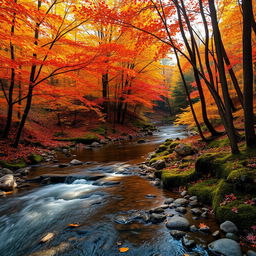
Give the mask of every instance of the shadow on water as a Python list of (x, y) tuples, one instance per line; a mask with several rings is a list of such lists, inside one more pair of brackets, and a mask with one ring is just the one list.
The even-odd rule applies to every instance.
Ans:
[[(149, 181), (133, 174), (135, 170), (133, 164), (142, 161), (149, 152), (153, 151), (158, 144), (168, 138), (185, 137), (186, 133), (182, 127), (164, 127), (154, 136), (145, 138), (150, 141), (144, 144), (139, 144), (135, 141), (125, 142), (108, 145), (102, 148), (91, 150), (85, 149), (75, 151), (76, 158), (83, 161), (91, 161), (98, 162), (88, 166), (70, 167), (61, 169), (56, 166), (43, 166), (34, 169), (32, 177), (46, 173), (57, 174), (84, 174), (88, 175), (103, 174), (107, 177), (103, 179), (119, 182), (116, 186), (102, 186), (79, 177), (68, 183), (62, 183), (36, 188), (8, 198), (0, 199), (0, 256), (55, 256), (59, 255), (68, 256), (113, 256), (122, 254), (118, 251), (119, 246), (128, 247), (129, 251), (122, 255), (143, 256), (159, 255), (166, 256), (182, 256), (186, 251), (178, 240), (173, 239), (166, 228), (164, 223), (160, 224), (139, 223), (119, 224), (113, 221), (116, 215), (125, 212), (151, 209), (162, 204), (166, 196), (173, 196), (170, 192), (162, 190), (151, 185)], [(40, 243), (40, 239), (50, 232), (54, 233), (53, 239), (46, 243)], [(200, 255), (209, 255), (202, 248), (198, 247), (194, 250), (200, 252)], [(80, 226), (76, 228), (69, 227), (69, 223), (76, 223)], [(60, 157), (60, 162), (68, 162), (71, 160)], [(147, 194), (155, 195), (155, 198), (146, 198)]]

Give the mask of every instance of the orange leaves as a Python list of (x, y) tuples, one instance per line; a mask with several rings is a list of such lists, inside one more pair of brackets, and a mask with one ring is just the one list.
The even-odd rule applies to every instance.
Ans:
[(200, 223), (199, 226), (200, 229), (208, 228), (208, 226), (204, 223)]
[(130, 249), (127, 247), (121, 247), (120, 249), (119, 247), (119, 252), (124, 253), (128, 251)]
[(69, 224), (68, 226), (72, 228), (75, 228), (81, 226), (78, 224)]

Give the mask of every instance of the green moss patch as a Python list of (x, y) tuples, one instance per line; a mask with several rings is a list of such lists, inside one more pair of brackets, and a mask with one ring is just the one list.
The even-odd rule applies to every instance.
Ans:
[(2, 160), (0, 161), (0, 165), (4, 168), (12, 169), (15, 170), (26, 167), (27, 165), (24, 160), (25, 159), (20, 159), (15, 162), (10, 162), (12, 163)]
[(167, 188), (171, 188), (186, 185), (186, 184), (194, 179), (196, 175), (194, 174), (196, 174), (194, 169), (185, 170), (175, 169), (163, 169), (162, 172), (161, 178), (163, 182), (163, 185)]
[(197, 196), (200, 201), (206, 204), (211, 204), (213, 197), (213, 191), (215, 190), (218, 183), (218, 179), (209, 179), (202, 182), (197, 183), (193, 185), (188, 188), (188, 192), (189, 194)]
[(223, 222), (227, 220), (234, 222), (239, 228), (244, 229), (248, 229), (252, 226), (255, 225), (256, 213), (256, 207), (252, 205), (244, 204), (236, 200), (224, 206), (220, 206), (216, 208), (216, 215), (217, 219), (221, 222)]
[(96, 135), (92, 134), (88, 134), (83, 137), (79, 137), (71, 138), (58, 139), (61, 141), (71, 141), (77, 143), (90, 144), (94, 142), (99, 142), (100, 140), (100, 138)]
[(33, 153), (27, 158), (29, 159), (31, 164), (37, 164), (41, 162), (42, 162), (43, 159), (41, 155), (38, 155)]

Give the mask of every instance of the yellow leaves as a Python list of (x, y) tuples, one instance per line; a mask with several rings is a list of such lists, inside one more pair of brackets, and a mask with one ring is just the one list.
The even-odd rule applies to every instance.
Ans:
[(50, 240), (54, 237), (54, 233), (49, 233), (45, 235), (40, 241), (42, 243), (48, 242)]
[(121, 247), (120, 249), (119, 247), (119, 252), (123, 253), (128, 251), (130, 249), (127, 247)]

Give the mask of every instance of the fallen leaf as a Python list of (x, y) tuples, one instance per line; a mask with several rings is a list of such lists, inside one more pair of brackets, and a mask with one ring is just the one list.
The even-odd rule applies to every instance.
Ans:
[(79, 227), (81, 225), (77, 224), (70, 224), (67, 226), (72, 227)]
[(54, 233), (49, 233), (43, 237), (40, 241), (42, 243), (44, 243), (48, 241), (54, 237)]
[(200, 223), (199, 226), (199, 228), (208, 228), (208, 226), (204, 223)]
[(123, 253), (128, 251), (130, 249), (127, 247), (121, 247), (123, 248), (119, 248), (119, 252)]

